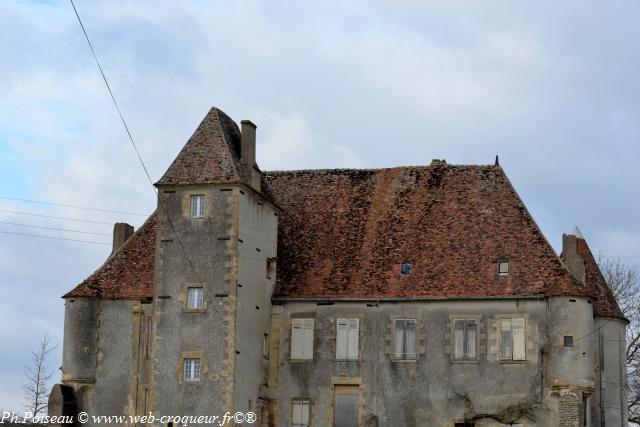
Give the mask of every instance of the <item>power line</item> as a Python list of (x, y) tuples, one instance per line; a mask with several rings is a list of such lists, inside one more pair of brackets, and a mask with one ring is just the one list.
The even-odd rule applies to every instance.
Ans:
[(27, 199), (9, 197), (7, 196), (0, 196), (0, 199), (10, 200), (29, 203), (49, 205), (56, 206), (73, 208), (101, 212), (141, 216), (148, 216), (148, 215), (131, 212), (105, 209), (87, 207), (75, 205), (57, 203), (45, 201), (39, 201)]
[(26, 212), (14, 211), (10, 210), (0, 209), (0, 212), (2, 212), (20, 215), (24, 215), (41, 217), (71, 221), (83, 222), (96, 224), (113, 225), (113, 223), (100, 221), (96, 221), (76, 218), (63, 217), (46, 215), (42, 214), (38, 214)]
[(111, 234), (101, 233), (97, 233), (85, 231), (74, 230), (54, 227), (51, 227), (36, 225), (23, 224), (10, 222), (0, 221), (0, 224), (4, 224), (8, 225), (26, 227), (54, 230), (69, 232), (103, 236), (111, 236)]
[[(155, 187), (145, 164), (135, 143), (131, 133), (110, 86), (90, 40), (87, 32), (80, 17), (73, 0), (70, 0), (70, 2), (89, 46), (94, 59), (100, 71), (101, 75), (120, 118), (133, 148), (152, 188), (158, 202), (160, 208), (164, 213), (170, 227), (175, 236), (177, 241), (187, 260), (190, 267), (201, 282), (206, 283), (195, 267), (180, 237), (160, 196), (157, 189)], [(224, 328), (223, 315), (217, 309), (215, 305), (211, 305), (219, 316), (218, 319)], [(238, 351), (242, 349), (238, 341), (235, 341), (235, 347)], [(261, 370), (263, 364), (252, 360)], [(248, 360), (251, 353), (246, 352)]]
[(69, 241), (95, 244), (104, 245), (112, 245), (109, 243), (99, 242), (82, 240), (66, 238), (32, 234), (13, 232), (4, 231), (0, 231), (0, 233), (13, 235), (26, 236), (40, 238)]

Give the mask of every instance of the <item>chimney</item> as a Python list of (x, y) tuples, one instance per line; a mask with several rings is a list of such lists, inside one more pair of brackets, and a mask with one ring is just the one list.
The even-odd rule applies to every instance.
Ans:
[(562, 248), (562, 252), (560, 256), (566, 267), (574, 278), (583, 284), (585, 284), (585, 261), (578, 251), (579, 239), (583, 238), (577, 227), (573, 234), (563, 234), (562, 239), (563, 244)]
[(248, 175), (249, 181), (252, 187), (258, 191), (260, 191), (260, 180), (261, 182), (260, 172), (255, 162), (256, 152), (256, 125), (249, 120), (241, 120), (241, 161)]
[(113, 231), (113, 243), (112, 254), (122, 247), (127, 240), (134, 234), (134, 227), (128, 224), (124, 223), (115, 223)]

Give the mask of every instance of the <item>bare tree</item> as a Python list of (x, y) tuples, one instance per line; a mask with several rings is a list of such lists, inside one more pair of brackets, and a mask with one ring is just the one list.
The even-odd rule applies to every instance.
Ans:
[(51, 344), (51, 340), (49, 334), (45, 333), (36, 350), (32, 350), (31, 364), (25, 367), (25, 381), (23, 385), (23, 389), (25, 394), (25, 404), (26, 410), (30, 412), (35, 416), (46, 411), (48, 402), (49, 388), (48, 382), (54, 373), (48, 369), (47, 364), (48, 355), (56, 349)]
[(621, 258), (607, 257), (601, 254), (598, 260), (599, 266), (617, 301), (620, 308), (624, 315), (630, 322), (627, 327), (627, 350), (626, 354), (628, 383), (628, 400), (629, 422), (640, 424), (640, 271), (624, 264)]

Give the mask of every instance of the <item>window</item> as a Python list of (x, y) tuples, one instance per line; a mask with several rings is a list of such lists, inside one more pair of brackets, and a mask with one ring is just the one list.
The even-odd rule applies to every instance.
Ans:
[(454, 360), (476, 360), (477, 327), (477, 319), (454, 319)]
[(574, 346), (574, 341), (573, 336), (564, 336), (563, 339), (563, 346), (566, 348), (573, 348)]
[(503, 259), (498, 261), (498, 274), (501, 275), (508, 275), (510, 271), (510, 265), (509, 260)]
[(268, 358), (269, 356), (269, 334), (267, 333), (266, 332), (263, 336), (263, 347), (262, 349), (263, 357)]
[(401, 265), (401, 274), (404, 275), (409, 275), (411, 272), (412, 266), (410, 262), (404, 261)]
[(193, 309), (204, 308), (203, 291), (203, 287), (189, 287), (187, 290), (187, 308)]
[(416, 319), (399, 319), (395, 321), (395, 352), (394, 354), (396, 358), (406, 360), (412, 360), (416, 359)]
[(272, 258), (268, 258), (266, 261), (266, 277), (267, 279), (271, 279), (273, 273), (274, 265), (274, 261)]
[(336, 359), (341, 360), (357, 360), (359, 351), (358, 347), (359, 339), (359, 319), (355, 319), (337, 318), (336, 353)]
[(310, 402), (307, 400), (294, 400), (292, 407), (292, 427), (309, 427), (309, 416)]
[(313, 339), (314, 319), (292, 319), (291, 353), (291, 359), (303, 359), (308, 360), (313, 359)]
[(500, 331), (500, 353), (499, 355), (501, 360), (525, 360), (525, 327), (524, 318), (513, 318), (509, 319), (500, 319), (499, 323)]
[(183, 377), (185, 381), (200, 381), (200, 366), (201, 362), (200, 359), (184, 359), (184, 375)]
[(204, 217), (204, 195), (191, 195), (191, 218), (199, 218)]

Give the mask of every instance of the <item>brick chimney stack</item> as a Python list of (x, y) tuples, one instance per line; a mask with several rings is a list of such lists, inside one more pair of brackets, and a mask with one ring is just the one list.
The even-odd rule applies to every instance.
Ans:
[(260, 172), (256, 164), (256, 130), (257, 126), (249, 120), (241, 120), (241, 161), (248, 175), (249, 183), (250, 181), (252, 187), (259, 192), (260, 190), (260, 180), (261, 182)]
[(134, 227), (126, 223), (115, 223), (113, 231), (113, 243), (112, 254), (116, 252), (119, 248), (123, 246), (126, 241), (134, 234)]

